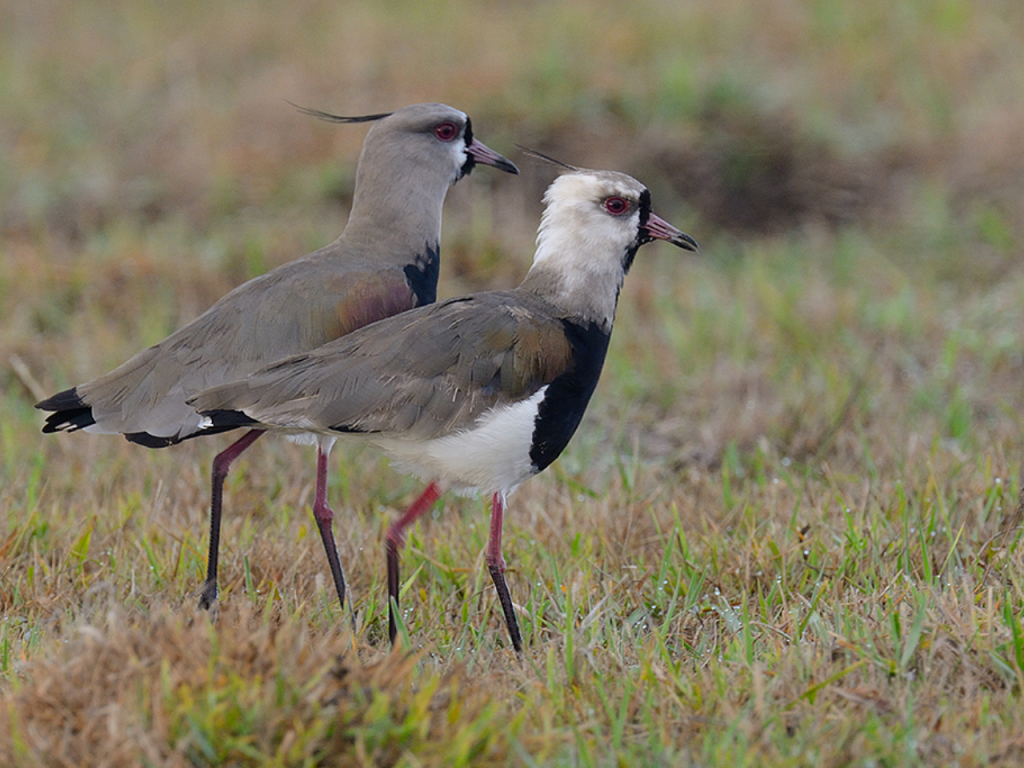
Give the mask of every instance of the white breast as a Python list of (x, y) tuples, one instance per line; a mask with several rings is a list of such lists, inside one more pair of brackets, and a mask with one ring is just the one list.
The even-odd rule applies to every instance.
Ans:
[(536, 416), (547, 387), (543, 387), (529, 399), (491, 411), (481, 416), (471, 428), (440, 438), (423, 441), (371, 438), (372, 442), (388, 454), (397, 468), (413, 473), (425, 480), (440, 479), (456, 493), (470, 494), (478, 491), (512, 493), (516, 487), (535, 473), (530, 457)]

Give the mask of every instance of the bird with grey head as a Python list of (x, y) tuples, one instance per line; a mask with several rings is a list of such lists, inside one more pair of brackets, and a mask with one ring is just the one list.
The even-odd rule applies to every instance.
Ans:
[(547, 190), (532, 268), (517, 289), (465, 295), (382, 320), (309, 352), (285, 358), (241, 380), (203, 391), (188, 401), (205, 420), (199, 428), (213, 430), (241, 427), (366, 441), (382, 449), (397, 467), (413, 473), (430, 483), (415, 502), (390, 526), (386, 535), (389, 606), (389, 636), (396, 641), (400, 551), (408, 527), (434, 504), (444, 490), (491, 496), (490, 537), (485, 557), (505, 618), (513, 648), (522, 651), (522, 637), (506, 580), (501, 541), (503, 517), (508, 497), (524, 481), (545, 469), (560, 455), (575, 432), (598, 382), (607, 350), (621, 286), (640, 245), (660, 239), (686, 250), (697, 251), (696, 241), (653, 213), (648, 189), (628, 174), (566, 167)]
[[(468, 115), (445, 104), (423, 102), (388, 113), (349, 118), (301, 108), (302, 112), (336, 123), (371, 123), (357, 166), (351, 211), (345, 229), (336, 240), (313, 253), (286, 263), (235, 288), (198, 317), (162, 341), (137, 354), (111, 372), (40, 401), (36, 407), (49, 412), (43, 432), (74, 431), (121, 434), (134, 443), (157, 449), (224, 430), (201, 428), (203, 420), (185, 400), (205, 389), (242, 378), (281, 358), (318, 347), (373, 322), (436, 301), (442, 210), (448, 188), (481, 163), (516, 175), (516, 166), (475, 138)], [(207, 577), (198, 595), (201, 608), (216, 606), (223, 485), (230, 464), (265, 431), (256, 426), (215, 457), (212, 468), (211, 527)], [(317, 491), (312, 508), (340, 602), (345, 603), (345, 582), (331, 527), (333, 514), (326, 497), (327, 457), (332, 440), (319, 440)]]

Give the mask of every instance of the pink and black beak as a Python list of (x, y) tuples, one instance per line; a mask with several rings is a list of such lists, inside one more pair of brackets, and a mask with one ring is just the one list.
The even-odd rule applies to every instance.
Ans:
[(471, 123), (467, 120), (464, 138), (466, 146), (467, 158), (461, 169), (461, 175), (465, 176), (471, 172), (475, 164), (489, 165), (506, 172), (518, 175), (519, 171), (516, 165), (503, 156), (488, 147), (473, 137)]
[(700, 249), (695, 240), (652, 212), (651, 212), (640, 228), (640, 238), (641, 244), (657, 240), (663, 240), (686, 250), (695, 252)]
[(694, 239), (655, 214), (651, 209), (651, 203), (650, 192), (645, 189), (641, 194), (639, 203), (640, 213), (640, 220), (637, 247), (655, 240), (663, 240), (686, 250), (695, 252), (699, 250), (699, 246)]

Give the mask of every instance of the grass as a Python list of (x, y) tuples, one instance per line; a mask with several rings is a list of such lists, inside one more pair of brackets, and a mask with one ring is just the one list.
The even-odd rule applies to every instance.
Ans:
[[(0, 765), (653, 765), (1018, 765), (1024, 752), (1021, 693), (1024, 681), (1023, 418), (1024, 273), (1019, 265), (1024, 225), (1022, 14), (1016, 2), (801, 3), (755, 9), (749, 3), (450, 5), (443, 12), (409, 1), (378, 7), (311, 1), (284, 18), (241, 3), (3, 5), (0, 15), (0, 398)], [(515, 140), (578, 164), (632, 171), (651, 187), (656, 210), (702, 242), (699, 258), (647, 245), (625, 284), (608, 362), (588, 416), (563, 458), (511, 498), (504, 545), (527, 651), (514, 659), (482, 559), (488, 526), (484, 501), (447, 497), (411, 533), (403, 558), (403, 648), (386, 644), (383, 528), (420, 489), (369, 449), (336, 449), (330, 489), (340, 553), (355, 599), (355, 629), (336, 605), (311, 516), (313, 453), (284, 442), (261, 443), (228, 477), (220, 613), (215, 624), (194, 609), (205, 566), (209, 463), (223, 440), (149, 452), (109, 436), (41, 436), (36, 399), (103, 372), (193, 317), (236, 284), (333, 239), (343, 222), (362, 130), (325, 127), (294, 114), (284, 99), (339, 112), (370, 112), (429, 98), (466, 108), (479, 138), (508, 155)], [(524, 162), (520, 179), (477, 171), (446, 203), (442, 294), (515, 284), (526, 270), (548, 171)]]

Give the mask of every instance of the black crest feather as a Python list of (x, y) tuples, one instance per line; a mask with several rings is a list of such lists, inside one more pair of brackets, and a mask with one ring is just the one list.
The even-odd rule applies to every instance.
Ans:
[(582, 169), (563, 162), (553, 158), (538, 151), (518, 144), (513, 144), (517, 149), (527, 155), (545, 162), (552, 165), (573, 171), (578, 171)]
[(340, 116), (305, 107), (286, 101), (290, 105), (303, 114), (308, 115), (329, 122), (348, 124), (370, 122), (378, 120), (389, 116), (394, 113), (382, 113), (360, 116)]

